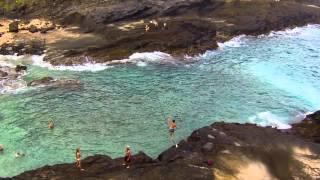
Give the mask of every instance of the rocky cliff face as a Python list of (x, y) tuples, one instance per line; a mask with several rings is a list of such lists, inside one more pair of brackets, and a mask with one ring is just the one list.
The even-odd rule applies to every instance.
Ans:
[[(272, 30), (278, 30), (288, 27), (304, 25), (308, 23), (320, 23), (320, 17), (319, 2), (307, 0), (296, 1), (292, 0), (283, 0), (279, 1), (269, 0), (253, 0), (249, 1), (233, 0), (138, 0), (72, 0), (68, 1), (60, 0), (42, 1), (34, 0), (32, 1), (24, 1), (5, 13), (5, 17), (31, 20), (35, 18), (42, 18), (60, 25), (43, 35), (39, 32), (32, 30), (33, 33), (40, 34), (32, 37), (40, 42), (44, 42), (47, 52), (46, 60), (55, 65), (61, 64), (68, 65), (84, 63), (88, 58), (94, 62), (104, 62), (112, 60), (126, 58), (135, 52), (156, 51), (162, 51), (180, 57), (186, 54), (192, 55), (202, 53), (206, 50), (217, 48), (217, 41), (224, 41), (240, 34), (249, 34), (254, 35), (266, 33)], [(59, 30), (65, 30), (69, 33), (78, 33), (73, 36), (63, 36)], [(26, 41), (24, 36), (15, 35), (13, 39)], [(56, 41), (47, 41), (54, 38)]]
[[(134, 156), (132, 166), (129, 170), (122, 166), (122, 158), (112, 159), (107, 156), (98, 155), (84, 159), (83, 164), (85, 171), (81, 171), (76, 168), (74, 164), (65, 164), (49, 166), (26, 172), (12, 179), (147, 179), (206, 179), (210, 180), (215, 179), (320, 179), (320, 144), (311, 141), (300, 136), (305, 134), (296, 134), (296, 128), (305, 123), (304, 122), (294, 125), (294, 129), (282, 131), (268, 127), (259, 127), (255, 125), (249, 124), (226, 123), (220, 122), (194, 131), (187, 139), (180, 142), (178, 148), (172, 147), (162, 153), (155, 160), (141, 152)], [(307, 117), (312, 122), (319, 120), (319, 111)], [(312, 129), (320, 124), (314, 124), (303, 128)]]

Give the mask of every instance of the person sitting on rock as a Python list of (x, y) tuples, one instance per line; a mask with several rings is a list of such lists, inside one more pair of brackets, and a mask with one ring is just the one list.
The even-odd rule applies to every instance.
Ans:
[(77, 148), (76, 151), (75, 155), (76, 161), (76, 167), (80, 169), (81, 171), (85, 171), (84, 170), (81, 166), (81, 155), (80, 148)]
[(124, 164), (123, 165), (127, 167), (125, 168), (130, 168), (131, 158), (132, 154), (131, 151), (130, 146), (127, 146), (125, 150)]
[(48, 128), (51, 129), (55, 128), (54, 127), (54, 124), (52, 120), (50, 120), (48, 124)]
[(170, 116), (167, 121), (168, 121), (169, 131), (169, 135), (171, 140), (175, 145), (177, 148), (178, 146), (175, 141), (174, 139), (175, 135), (175, 131), (177, 127), (175, 120), (173, 120)]

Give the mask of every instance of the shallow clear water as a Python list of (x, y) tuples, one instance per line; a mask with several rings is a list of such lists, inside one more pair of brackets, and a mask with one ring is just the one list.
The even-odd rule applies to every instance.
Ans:
[[(251, 122), (263, 125), (272, 125), (281, 128), (287, 128), (289, 123), (297, 120), (297, 116), (308, 111), (313, 111), (320, 108), (320, 47), (320, 26), (309, 26), (257, 38), (251, 37), (239, 37), (227, 43), (221, 44), (221, 50), (209, 52), (200, 57), (198, 61), (188, 65), (170, 63), (153, 62), (143, 59), (135, 64), (118, 65), (101, 71), (93, 72), (57, 71), (33, 65), (29, 66), (30, 72), (24, 79), (28, 81), (45, 76), (76, 78), (82, 81), (83, 85), (80, 89), (48, 89), (44, 87), (25, 90), (15, 94), (0, 94), (0, 143), (5, 146), (5, 151), (0, 156), (0, 176), (11, 176), (45, 165), (74, 161), (74, 148), (81, 147), (84, 156), (96, 154), (106, 154), (114, 157), (121, 156), (125, 145), (131, 145), (134, 152), (143, 151), (155, 157), (159, 153), (172, 145), (168, 138), (166, 122), (165, 118), (171, 114), (178, 122), (177, 139), (183, 139), (194, 130), (217, 121), (238, 122)], [(51, 131), (47, 129), (47, 123), (49, 119), (53, 119), (55, 123), (55, 129)], [(14, 159), (14, 153), (20, 150), (27, 155), (22, 158)]]

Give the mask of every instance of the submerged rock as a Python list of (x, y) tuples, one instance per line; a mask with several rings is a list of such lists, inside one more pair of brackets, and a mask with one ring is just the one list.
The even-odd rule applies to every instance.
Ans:
[(28, 86), (35, 86), (44, 85), (48, 85), (53, 82), (54, 82), (54, 78), (50, 77), (44, 77), (40, 79), (34, 80), (28, 83)]
[(32, 81), (28, 83), (28, 86), (45, 86), (49, 88), (77, 88), (81, 86), (81, 82), (79, 80), (73, 79), (62, 78), (60, 79), (55, 79), (51, 77), (43, 77), (43, 78), (35, 80)]

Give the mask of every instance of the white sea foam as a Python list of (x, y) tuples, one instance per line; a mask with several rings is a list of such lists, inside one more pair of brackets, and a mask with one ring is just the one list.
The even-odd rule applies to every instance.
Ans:
[(14, 94), (23, 91), (27, 88), (27, 85), (23, 78), (26, 74), (26, 72), (15, 73), (15, 69), (16, 65), (24, 62), (24, 56), (10, 55), (0, 55), (0, 68), (10, 74), (6, 77), (0, 79), (0, 94)]
[(300, 122), (304, 119), (305, 119), (307, 115), (314, 113), (309, 111), (307, 112), (298, 112), (297, 115), (294, 116), (291, 121), (292, 123), (296, 123)]
[(86, 63), (79, 65), (67, 66), (61, 65), (55, 66), (43, 60), (43, 59), (45, 55), (39, 56), (35, 56), (35, 54), (32, 58), (33, 65), (41, 67), (50, 69), (51, 70), (59, 70), (66, 71), (64, 70), (75, 71), (90, 71), (94, 72), (104, 70), (111, 67), (113, 66), (109, 66), (105, 63)]
[(271, 126), (278, 129), (288, 129), (292, 127), (288, 124), (284, 123), (285, 122), (285, 118), (280, 117), (268, 111), (265, 112), (261, 112), (256, 114), (256, 115), (249, 117), (249, 121), (263, 127), (267, 126)]
[(111, 61), (104, 63), (99, 63), (89, 62), (79, 65), (68, 66), (62, 65), (55, 66), (49, 63), (50, 62), (45, 62), (43, 59), (45, 55), (39, 56), (32, 56), (32, 59), (33, 65), (41, 67), (50, 69), (51, 70), (57, 70), (84, 71), (90, 71), (94, 72), (97, 71), (101, 71), (112, 67), (112, 65), (120, 64), (133, 63), (137, 64), (137, 66), (139, 66), (143, 67), (147, 65), (147, 63), (156, 63), (173, 62), (173, 57), (168, 54), (161, 52), (147, 52), (143, 53), (135, 53), (131, 55), (128, 59), (116, 60)]
[(147, 66), (147, 63), (142, 61), (140, 61), (135, 64), (138, 66), (143, 67)]
[(244, 35), (241, 35), (234, 37), (231, 39), (227, 41), (222, 43), (220, 42), (218, 42), (218, 45), (220, 49), (222, 49), (228, 47), (240, 47), (246, 44), (247, 38), (249, 36)]
[(152, 62), (160, 62), (174, 60), (172, 56), (166, 53), (160, 52), (158, 51), (154, 51), (156, 52), (152, 52), (136, 53), (132, 54), (129, 58), (129, 60), (133, 62), (137, 62), (143, 60), (141, 61)]
[(295, 37), (297, 35), (312, 35), (312, 29), (315, 29), (320, 28), (320, 25), (316, 24), (309, 24), (307, 25), (302, 27), (288, 28), (284, 30), (278, 31), (271, 31), (270, 33), (258, 36), (259, 37), (275, 37), (282, 36), (291, 37)]
[(26, 82), (21, 79), (18, 79), (14, 80), (0, 80), (0, 94), (15, 94), (26, 90), (27, 86)]

